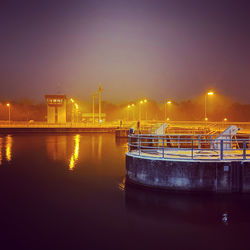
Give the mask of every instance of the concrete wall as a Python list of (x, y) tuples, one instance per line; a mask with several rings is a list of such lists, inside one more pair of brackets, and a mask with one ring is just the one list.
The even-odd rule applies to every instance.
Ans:
[(250, 162), (216, 162), (180, 161), (173, 161), (158, 159), (147, 159), (137, 156), (135, 157), (128, 154), (126, 156), (126, 167), (128, 180), (134, 183), (149, 187), (153, 187), (176, 191), (190, 191), (213, 192), (229, 193), (234, 192), (243, 192), (250, 193)]
[[(62, 105), (54, 106), (47, 105), (47, 122), (50, 123), (66, 123), (66, 101), (64, 101)], [(56, 115), (56, 111), (57, 109), (57, 113)], [(57, 120), (56, 118), (57, 116)]]
[(62, 106), (58, 106), (57, 108), (58, 112), (57, 110), (58, 114), (58, 123), (66, 123), (66, 101), (65, 99)]
[(55, 107), (47, 105), (47, 122), (50, 123), (55, 123)]

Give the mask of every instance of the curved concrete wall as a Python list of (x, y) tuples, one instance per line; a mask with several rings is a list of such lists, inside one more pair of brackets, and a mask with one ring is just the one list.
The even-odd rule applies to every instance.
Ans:
[(239, 192), (250, 193), (250, 161), (235, 161), (231, 162), (225, 161), (213, 161), (209, 162), (189, 161), (177, 161), (162, 159), (145, 158), (138, 156), (131, 155), (127, 152), (126, 159), (126, 163), (127, 177), (128, 181), (148, 187), (151, 187), (176, 191), (191, 191), (214, 192), (230, 193), (235, 192)]

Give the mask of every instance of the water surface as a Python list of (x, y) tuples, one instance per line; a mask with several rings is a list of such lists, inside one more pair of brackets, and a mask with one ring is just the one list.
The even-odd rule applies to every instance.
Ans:
[(222, 196), (161, 193), (138, 189), (124, 184), (126, 140), (116, 140), (113, 134), (64, 134), (60, 135), (48, 134), (33, 135), (24, 134), (20, 135), (0, 135), (0, 240), (2, 249), (167, 249), (249, 249), (250, 237), (250, 195), (226, 195)]

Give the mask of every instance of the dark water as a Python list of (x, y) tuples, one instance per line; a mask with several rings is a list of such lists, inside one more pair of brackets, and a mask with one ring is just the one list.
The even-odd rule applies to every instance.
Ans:
[(0, 135), (0, 249), (169, 249), (250, 249), (250, 196), (239, 195), (235, 196), (227, 195), (222, 196), (160, 193), (138, 189), (124, 184), (126, 141), (122, 140), (116, 140), (113, 135), (105, 134), (57, 135), (45, 135)]

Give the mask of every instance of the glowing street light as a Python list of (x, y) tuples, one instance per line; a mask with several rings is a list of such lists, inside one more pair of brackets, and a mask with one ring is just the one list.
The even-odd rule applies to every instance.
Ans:
[(227, 118), (224, 118), (224, 122), (227, 122)]
[(77, 113), (79, 109), (79, 105), (77, 104), (73, 98), (70, 98), (71, 103), (72, 103), (71, 118), (71, 122), (78, 120), (77, 117), (78, 119), (78, 115)]
[(10, 103), (7, 103), (6, 106), (8, 107), (9, 113), (9, 124), (10, 122)]
[(131, 104), (132, 112), (133, 116), (133, 120), (135, 120), (135, 104)]
[(131, 105), (128, 105), (127, 108), (127, 116), (128, 118), (127, 119), (129, 120), (129, 111), (131, 107)]
[(167, 107), (165, 106), (170, 105), (173, 103), (171, 102), (173, 101), (169, 100), (165, 102), (164, 107), (164, 117), (166, 121), (166, 119), (167, 113), (166, 115), (167, 111)]
[(207, 99), (206, 101), (208, 95), (209, 96), (213, 96), (214, 94), (214, 92), (212, 91), (210, 91), (206, 93), (205, 96), (205, 103), (204, 118), (206, 122), (208, 120), (207, 115)]
[[(141, 118), (142, 114), (140, 113), (142, 113), (141, 109), (142, 109), (141, 105), (144, 104), (148, 103), (147, 102), (147, 99), (143, 99), (145, 100), (140, 100), (139, 103), (139, 121), (141, 121)], [(147, 117), (147, 112), (146, 115)]]

